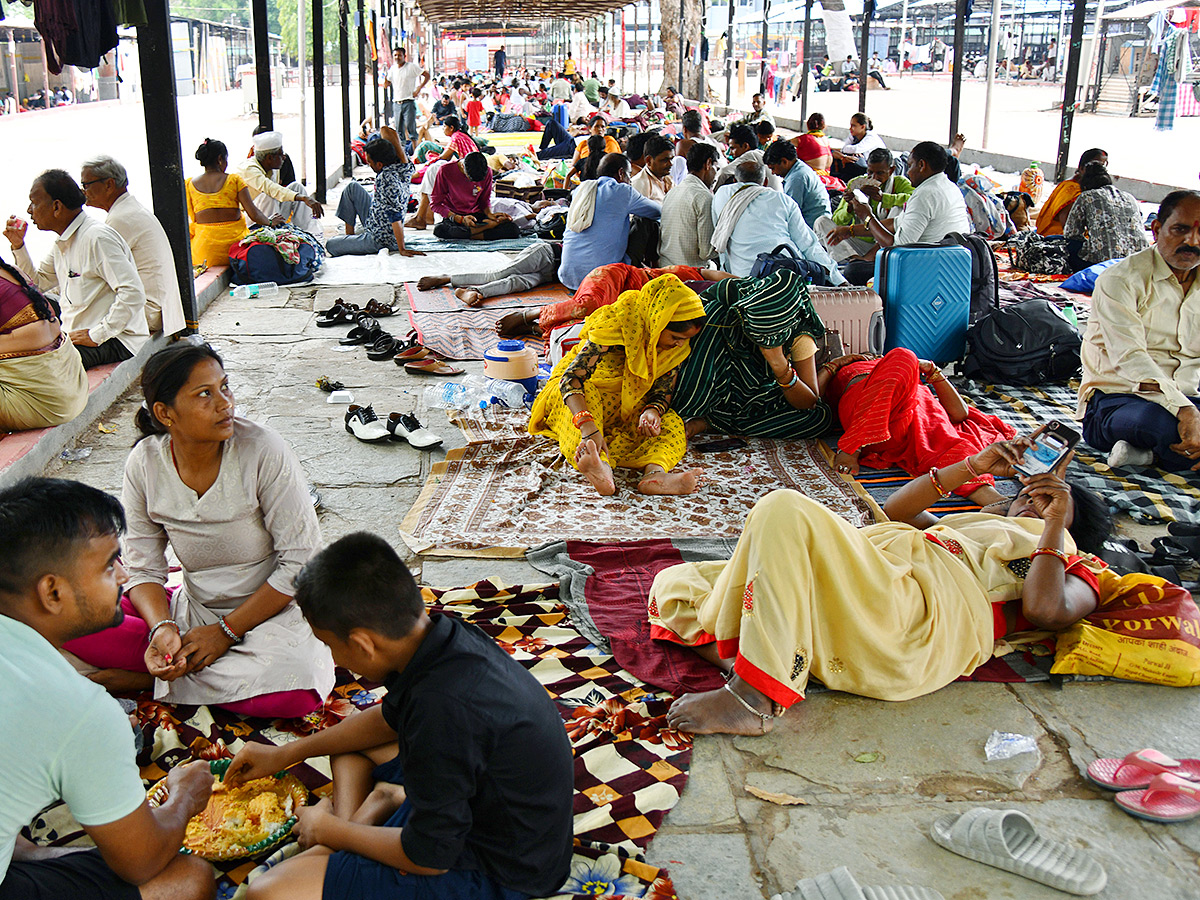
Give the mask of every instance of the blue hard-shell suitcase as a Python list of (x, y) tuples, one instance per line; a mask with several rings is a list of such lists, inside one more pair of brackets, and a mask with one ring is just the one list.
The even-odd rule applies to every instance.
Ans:
[(887, 350), (903, 347), (911, 350), (920, 358), (943, 364), (962, 358), (965, 348), (965, 339), (970, 317), (972, 277), (972, 254), (965, 246), (913, 246), (879, 248), (876, 257), (874, 289), (883, 299)]

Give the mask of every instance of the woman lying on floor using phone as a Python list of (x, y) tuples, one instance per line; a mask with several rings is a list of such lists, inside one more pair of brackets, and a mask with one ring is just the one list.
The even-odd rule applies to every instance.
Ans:
[[(810, 676), (833, 689), (879, 699), (905, 700), (935, 691), (989, 660), (996, 638), (1029, 629), (1063, 630), (1095, 610), (1099, 599), (1097, 574), (1105, 565), (1089, 554), (1099, 552), (1113, 525), (1106, 505), (1097, 495), (1064, 479), (1070, 453), (1050, 472), (1024, 477), (1016, 469), (1039, 434), (995, 443), (959, 462), (916, 477), (889, 497), (883, 509), (892, 520), (858, 529), (811, 499), (791, 490), (774, 491), (756, 504), (730, 561), (677, 564), (657, 574), (647, 602), (652, 636), (687, 646), (731, 676), (723, 689), (685, 695), (673, 703), (667, 721), (680, 731), (758, 735), (772, 729), (773, 719), (802, 698)], [(936, 519), (927, 508), (972, 479), (986, 473), (998, 477), (1018, 477), (1024, 486), (1015, 498), (993, 512), (960, 513)]]

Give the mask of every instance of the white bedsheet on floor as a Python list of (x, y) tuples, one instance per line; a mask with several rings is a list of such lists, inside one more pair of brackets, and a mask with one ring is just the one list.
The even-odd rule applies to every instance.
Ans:
[(496, 251), (461, 253), (432, 253), (422, 257), (404, 257), (394, 253), (386, 255), (327, 257), (311, 284), (320, 285), (341, 285), (390, 283), (395, 284), (414, 281), (424, 276), (443, 276), (496, 269), (508, 264), (512, 256)]

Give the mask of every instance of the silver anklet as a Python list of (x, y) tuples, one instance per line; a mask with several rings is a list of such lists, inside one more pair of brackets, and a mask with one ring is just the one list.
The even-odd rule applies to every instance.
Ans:
[[(774, 720), (775, 716), (762, 713), (753, 707), (746, 699), (742, 697), (733, 690), (729, 682), (727, 682), (721, 687), (730, 694), (750, 713), (760, 719), (762, 731), (766, 734), (766, 724)], [(771, 708), (774, 710), (774, 703)]]

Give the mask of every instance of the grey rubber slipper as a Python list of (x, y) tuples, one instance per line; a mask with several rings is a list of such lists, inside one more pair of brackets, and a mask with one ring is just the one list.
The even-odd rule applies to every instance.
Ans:
[(1066, 892), (1081, 895), (1094, 895), (1105, 887), (1107, 876), (1100, 864), (1089, 854), (1064, 843), (1041, 837), (1030, 818), (1019, 810), (999, 810), (977, 807), (962, 814), (942, 817), (935, 821), (931, 829), (931, 838), (942, 847), (967, 858), (1001, 869)]
[(916, 886), (860, 886), (846, 867), (840, 867), (830, 872), (814, 877), (800, 880), (792, 891), (774, 896), (771, 900), (944, 900), (943, 895), (932, 889)]

